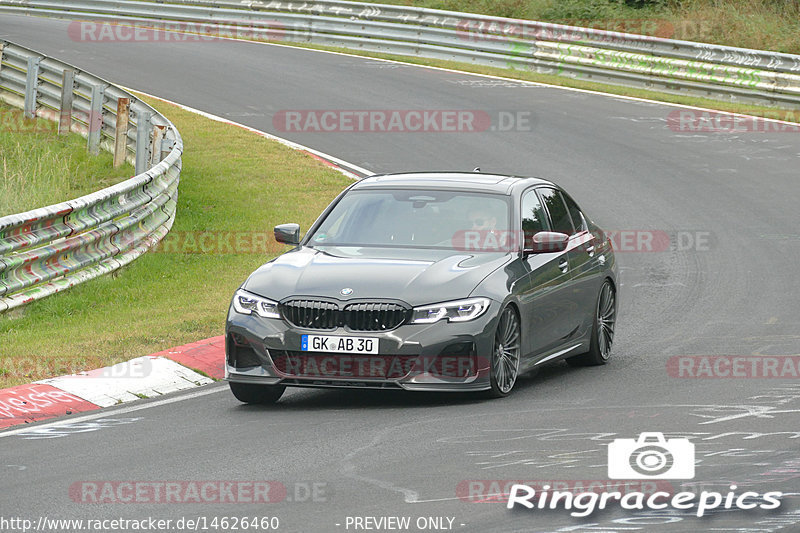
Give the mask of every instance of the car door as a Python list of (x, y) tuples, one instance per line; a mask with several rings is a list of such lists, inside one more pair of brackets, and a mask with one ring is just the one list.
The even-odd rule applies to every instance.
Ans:
[[(570, 313), (570, 304), (565, 296), (570, 278), (568, 253), (566, 250), (561, 252), (530, 254), (523, 261), (529, 272), (520, 300), (523, 325), (523, 342), (526, 348), (524, 352), (535, 356), (530, 362), (535, 362), (536, 356), (543, 354), (563, 343), (563, 338), (569, 335), (571, 326), (567, 317)], [(552, 227), (542, 201), (535, 188), (530, 189), (521, 196), (521, 226), (526, 243), (530, 243), (531, 236), (540, 231), (551, 231)]]
[(568, 248), (568, 256), (572, 278), (572, 297), (577, 304), (577, 314), (574, 319), (579, 326), (579, 335), (585, 333), (587, 329), (592, 327), (597, 296), (602, 282), (600, 265), (595, 253), (596, 247), (599, 243), (589, 229), (585, 217), (575, 201), (565, 191), (560, 191), (576, 232), (570, 238), (570, 244)]
[(556, 300), (551, 304), (558, 314), (555, 323), (554, 331), (556, 338), (554, 342), (549, 348), (563, 345), (572, 339), (576, 338), (581, 331), (581, 326), (584, 320), (584, 312), (580, 300), (581, 295), (575, 281), (575, 267), (579, 268), (581, 259), (577, 251), (585, 245), (585, 236), (576, 230), (561, 191), (551, 187), (539, 187), (537, 192), (547, 214), (547, 219), (552, 231), (566, 234), (570, 236), (567, 247), (559, 261), (559, 269), (563, 274), (560, 280)]

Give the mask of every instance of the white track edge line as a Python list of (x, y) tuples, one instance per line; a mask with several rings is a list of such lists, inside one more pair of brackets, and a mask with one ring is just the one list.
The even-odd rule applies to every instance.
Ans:
[[(14, 435), (44, 428), (56, 427), (101, 418), (112, 417), (118, 415), (173, 403), (207, 395), (227, 390), (228, 389), (222, 386), (184, 394), (174, 397), (117, 409), (113, 406), (101, 408), (96, 412), (92, 412), (88, 414), (75, 417), (58, 418), (58, 420), (41, 424), (27, 425), (4, 431), (0, 431), (0, 438), (6, 437)], [(207, 386), (214, 385), (214, 383), (206, 385)]]
[[(136, 92), (146, 97), (155, 99), (175, 106), (188, 112), (199, 115), (214, 121), (239, 127), (251, 132), (280, 143), (295, 150), (306, 151), (321, 158), (328, 160), (337, 165), (336, 170), (353, 179), (358, 179), (375, 174), (374, 172), (339, 158), (295, 142), (232, 120), (164, 98), (137, 89), (119, 85), (123, 89), (130, 92)], [(349, 171), (348, 168), (353, 170), (361, 175)]]

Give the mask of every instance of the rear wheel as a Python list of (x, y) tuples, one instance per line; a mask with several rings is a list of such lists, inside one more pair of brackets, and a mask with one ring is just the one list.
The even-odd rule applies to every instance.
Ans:
[(234, 396), (241, 402), (251, 404), (271, 404), (277, 402), (285, 390), (286, 387), (282, 385), (265, 385), (229, 382), (230, 388)]
[(490, 378), (491, 388), (487, 393), (492, 397), (504, 397), (510, 393), (518, 376), (520, 360), (521, 333), (520, 321), (513, 307), (509, 306), (502, 311), (498, 324), (495, 336), (491, 362)]
[(615, 289), (608, 279), (603, 284), (599, 293), (595, 311), (589, 352), (566, 359), (567, 363), (572, 366), (594, 366), (606, 364), (610, 356), (613, 341), (616, 319), (617, 306)]

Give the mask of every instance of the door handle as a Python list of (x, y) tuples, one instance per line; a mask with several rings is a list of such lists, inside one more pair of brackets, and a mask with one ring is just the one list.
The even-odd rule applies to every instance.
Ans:
[(568, 271), (569, 265), (567, 259), (562, 259), (559, 263), (559, 268), (561, 269), (562, 273), (566, 273)]
[(586, 251), (590, 257), (593, 257), (595, 253), (595, 247), (592, 243), (592, 245), (589, 245), (586, 249)]

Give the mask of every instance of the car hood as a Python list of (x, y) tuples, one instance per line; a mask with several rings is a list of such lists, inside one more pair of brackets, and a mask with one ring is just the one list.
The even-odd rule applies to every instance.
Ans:
[[(317, 246), (313, 248), (301, 247), (284, 254), (257, 269), (242, 286), (247, 291), (278, 301), (291, 296), (312, 296), (332, 298), (345, 301), (359, 299), (397, 299), (414, 306), (468, 297), (485, 277), (510, 261), (512, 257), (507, 253), (482, 252), (473, 254), (449, 250)], [(342, 295), (341, 291), (346, 288), (353, 290), (349, 295)]]

